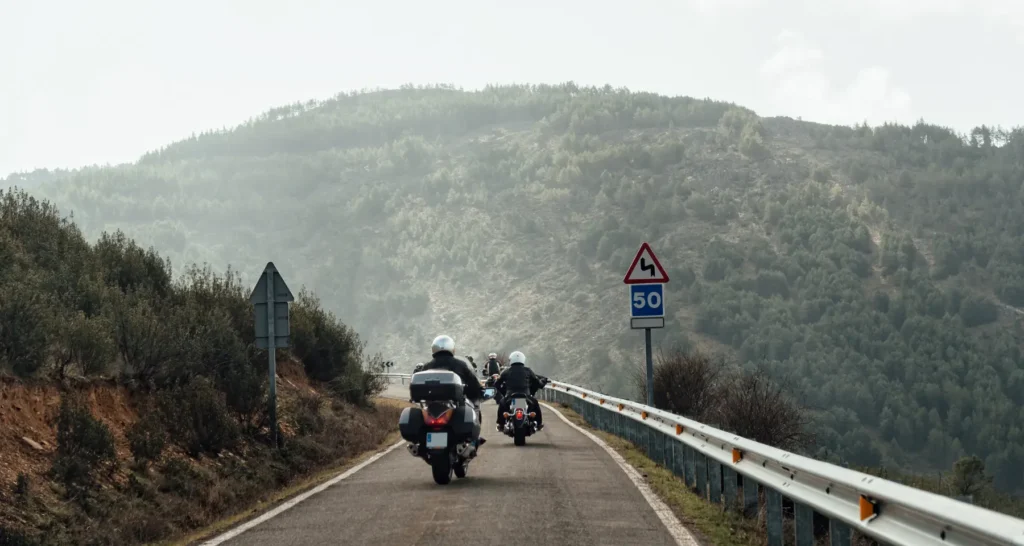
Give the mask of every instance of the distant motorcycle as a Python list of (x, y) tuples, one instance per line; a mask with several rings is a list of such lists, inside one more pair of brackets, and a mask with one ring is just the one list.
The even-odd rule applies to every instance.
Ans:
[[(529, 397), (522, 393), (515, 393), (507, 396), (511, 399), (509, 411), (504, 413), (505, 421), (503, 431), (505, 435), (513, 438), (515, 446), (525, 446), (527, 437), (533, 435), (539, 430), (536, 421), (536, 413), (529, 408)], [(541, 382), (541, 388), (549, 382), (548, 377), (538, 376)]]
[[(434, 481), (441, 485), (450, 483), (453, 473), (458, 478), (466, 477), (470, 462), (476, 457), (477, 451), (472, 439), (480, 435), (480, 417), (474, 406), (465, 399), (463, 383), (457, 374), (446, 370), (428, 370), (413, 374), (410, 384), (410, 399), (419, 404), (419, 408), (405, 408), (400, 416), (399, 425), (401, 436), (408, 442), (407, 449), (411, 455), (421, 458), (431, 466)], [(494, 389), (484, 392), (484, 400), (493, 397)]]

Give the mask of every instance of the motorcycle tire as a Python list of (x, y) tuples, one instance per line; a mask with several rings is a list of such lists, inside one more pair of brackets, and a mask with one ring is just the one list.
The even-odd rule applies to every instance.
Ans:
[(525, 429), (519, 428), (514, 430), (514, 446), (524, 446), (526, 443), (526, 438)]
[(445, 485), (451, 482), (454, 469), (449, 457), (446, 453), (444, 456), (440, 456), (432, 457), (431, 463), (433, 479), (438, 485)]

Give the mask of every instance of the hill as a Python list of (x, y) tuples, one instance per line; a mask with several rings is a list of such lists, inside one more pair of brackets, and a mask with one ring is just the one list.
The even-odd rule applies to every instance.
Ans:
[(399, 415), (393, 406), (370, 408), (368, 398), (385, 386), (367, 372), (380, 368), (380, 361), (365, 357), (359, 336), (320, 308), (316, 298), (304, 290), (292, 310), (292, 350), (279, 350), (278, 399), (283, 447), (271, 448), (266, 407), (267, 353), (254, 348), (254, 326), (247, 290), (234, 274), (216, 275), (208, 269), (190, 268), (176, 279), (160, 255), (143, 249), (119, 233), (105, 234), (93, 245), (51, 205), (24, 194), (0, 192), (0, 399), (0, 544), (138, 544), (178, 537), (272, 496), (276, 490), (347, 458), (377, 447), (393, 429)]
[(1021, 315), (1024, 304), (1024, 131), (979, 127), (966, 136), (929, 124), (843, 127), (760, 117), (746, 108), (709, 100), (672, 98), (607, 87), (582, 89), (570, 83), (557, 86), (513, 86), (466, 92), (443, 86), (356, 93), (274, 109), (234, 129), (201, 134), (148, 154), (129, 167), (79, 170), (42, 183), (34, 190), (70, 211), (88, 234), (119, 228), (166, 251), (174, 261), (234, 265), (254, 274), (270, 258), (288, 275), (318, 291), (326, 305), (407, 368), (426, 357), (425, 345), (439, 332), (451, 333), (468, 353), (522, 348), (542, 372), (625, 395), (630, 368), (642, 353), (642, 337), (627, 329), (622, 275), (640, 241), (649, 240), (673, 277), (666, 296), (671, 316), (655, 343), (715, 350), (748, 366), (761, 361), (817, 412), (819, 457), (918, 470), (948, 467), (963, 454), (979, 454), (1003, 488), (1024, 489), (1024, 366)]

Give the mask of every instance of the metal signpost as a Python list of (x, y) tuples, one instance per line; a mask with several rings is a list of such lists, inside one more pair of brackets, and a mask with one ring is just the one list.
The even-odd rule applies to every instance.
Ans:
[(268, 262), (250, 297), (250, 301), (254, 306), (256, 347), (267, 350), (269, 365), (269, 408), (271, 441), (274, 446), (278, 446), (278, 427), (276, 409), (276, 348), (288, 348), (290, 339), (289, 302), (294, 302), (294, 297), (272, 262)]
[(664, 327), (665, 322), (664, 301), (664, 284), (670, 280), (648, 243), (644, 241), (635, 256), (623, 280), (629, 289), (631, 329), (645, 329), (647, 405), (653, 406), (653, 366), (651, 329)]

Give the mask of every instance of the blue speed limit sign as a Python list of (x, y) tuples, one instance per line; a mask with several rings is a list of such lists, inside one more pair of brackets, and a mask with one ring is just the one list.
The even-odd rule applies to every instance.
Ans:
[(631, 318), (648, 317), (660, 317), (664, 316), (664, 284), (634, 284), (630, 286), (630, 300)]

